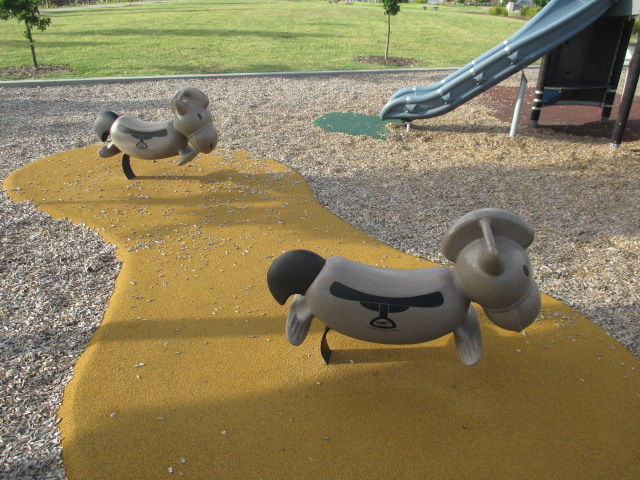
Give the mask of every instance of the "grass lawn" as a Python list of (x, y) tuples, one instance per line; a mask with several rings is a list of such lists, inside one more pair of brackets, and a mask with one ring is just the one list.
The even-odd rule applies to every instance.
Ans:
[[(60, 9), (43, 13), (53, 21), (46, 31), (34, 33), (38, 62), (43, 65), (61, 65), (70, 67), (73, 71), (55, 77), (93, 77), (287, 71), (336, 70), (382, 68), (378, 65), (356, 62), (353, 57), (384, 55), (386, 36), (386, 19), (380, 3), (334, 4), (327, 1), (180, 0), (173, 2), (138, 4), (124, 3), (118, 6), (77, 9)], [(390, 56), (416, 59), (415, 68), (449, 67), (461, 66), (513, 34), (524, 24), (519, 19), (470, 14), (481, 9), (440, 6), (437, 12), (423, 5), (402, 4), (400, 13), (392, 18)], [(23, 25), (12, 19), (0, 22), (0, 68), (32, 65), (29, 43), (23, 38)]]

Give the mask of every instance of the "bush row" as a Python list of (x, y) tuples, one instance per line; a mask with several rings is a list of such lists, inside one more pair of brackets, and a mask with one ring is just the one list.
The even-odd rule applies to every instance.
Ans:
[(523, 6), (520, 11), (519, 14), (520, 17), (528, 18), (532, 18), (534, 16), (539, 12), (541, 8), (540, 7), (528, 6)]
[(503, 16), (508, 16), (508, 12), (506, 8), (501, 6), (494, 6), (496, 7), (491, 7), (488, 11), (489, 16), (490, 15)]
[[(540, 7), (528, 6), (523, 6), (519, 12), (517, 16), (530, 19), (531, 18), (540, 11)], [(494, 6), (488, 10), (488, 15), (504, 16), (508, 16), (508, 11), (506, 7), (500, 6)]]

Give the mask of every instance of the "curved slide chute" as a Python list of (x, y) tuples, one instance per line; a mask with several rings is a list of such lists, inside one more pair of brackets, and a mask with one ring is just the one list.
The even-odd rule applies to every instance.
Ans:
[(396, 119), (408, 121), (442, 115), (454, 109), (538, 60), (550, 51), (571, 38), (595, 21), (611, 8), (619, 0), (553, 0), (512, 36), (439, 82), (428, 86), (404, 88), (392, 95), (380, 113), (381, 120)]

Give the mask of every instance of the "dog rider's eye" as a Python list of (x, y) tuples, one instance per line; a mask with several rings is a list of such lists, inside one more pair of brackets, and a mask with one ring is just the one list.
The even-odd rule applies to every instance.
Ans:
[(197, 115), (199, 119), (202, 119), (203, 118), (201, 114), (199, 112)]

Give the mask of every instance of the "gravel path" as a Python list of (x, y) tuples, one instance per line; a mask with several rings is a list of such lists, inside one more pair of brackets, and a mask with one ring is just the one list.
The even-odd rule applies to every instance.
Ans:
[[(333, 212), (370, 235), (401, 250), (441, 263), (447, 263), (438, 251), (441, 238), (454, 220), (474, 208), (493, 206), (519, 213), (536, 228), (536, 239), (530, 251), (541, 291), (564, 301), (596, 322), (640, 358), (639, 177), (640, 144), (633, 142), (613, 151), (607, 141), (576, 137), (521, 126), (518, 138), (508, 138), (509, 127), (487, 114), (491, 107), (480, 97), (441, 118), (418, 122), (409, 134), (397, 125), (387, 141), (326, 132), (312, 125), (315, 118), (334, 111), (376, 114), (392, 93), (407, 85), (427, 85), (447, 75), (446, 71), (420, 73), (339, 75), (279, 78), (170, 80), (135, 83), (11, 88), (0, 86), (3, 114), (0, 118), (0, 175), (2, 179), (20, 166), (52, 153), (97, 144), (91, 128), (97, 112), (108, 109), (156, 122), (168, 118), (168, 101), (179, 88), (191, 84), (209, 93), (214, 119), (222, 135), (220, 149), (246, 151), (255, 158), (268, 157), (290, 166), (306, 178), (320, 202)], [(100, 322), (119, 270), (112, 246), (106, 245), (97, 234), (63, 220), (54, 221), (26, 204), (16, 204), (0, 193), (0, 330), (1, 389), (7, 394), (0, 408), (0, 477), (15, 479), (64, 479), (55, 415), (76, 360)], [(504, 83), (517, 86), (517, 77)], [(527, 74), (535, 82), (535, 69)]]

